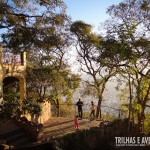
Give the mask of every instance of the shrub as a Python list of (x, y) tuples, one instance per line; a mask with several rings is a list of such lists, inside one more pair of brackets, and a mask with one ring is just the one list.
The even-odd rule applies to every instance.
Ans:
[(18, 115), (18, 108), (19, 110), (21, 106), (18, 99), (14, 96), (14, 93), (9, 93), (11, 94), (4, 95), (3, 101), (2, 102), (0, 106), (0, 119), (4, 121), (12, 118), (13, 117)]
[(109, 125), (107, 126), (112, 126), (119, 125), (122, 121), (122, 119), (118, 118), (119, 119), (115, 119), (107, 124)]
[(150, 133), (150, 114), (146, 114), (145, 116), (144, 125), (144, 132), (146, 133)]

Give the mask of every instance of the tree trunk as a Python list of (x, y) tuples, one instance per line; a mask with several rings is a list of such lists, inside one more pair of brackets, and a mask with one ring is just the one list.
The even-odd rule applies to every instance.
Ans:
[(135, 125), (135, 118), (134, 120), (135, 116), (134, 118), (134, 112), (132, 110), (132, 124)]
[(100, 118), (101, 120), (101, 106), (102, 96), (100, 94), (99, 98), (96, 112), (96, 118), (98, 118), (100, 114)]
[(130, 96), (129, 94), (130, 98), (129, 105), (129, 109), (128, 122), (128, 132), (129, 134), (130, 126), (130, 121), (131, 117), (132, 105), (132, 90), (131, 85), (132, 87), (130, 77), (129, 75), (129, 90)]
[(150, 92), (150, 83), (149, 86), (147, 90), (146, 94), (143, 100), (143, 101), (139, 99), (140, 104), (139, 102), (139, 104), (142, 106), (142, 110), (141, 113), (138, 113), (138, 128), (140, 132), (143, 132), (144, 131), (143, 126), (144, 121), (145, 117), (145, 113), (144, 113), (146, 106), (146, 102), (148, 101), (148, 97)]
[(58, 118), (60, 115), (60, 108), (59, 101), (60, 100), (56, 99), (56, 106), (57, 110), (55, 111), (57, 111), (56, 114)]
[(141, 113), (138, 113), (138, 131), (141, 132), (142, 132), (142, 118)]

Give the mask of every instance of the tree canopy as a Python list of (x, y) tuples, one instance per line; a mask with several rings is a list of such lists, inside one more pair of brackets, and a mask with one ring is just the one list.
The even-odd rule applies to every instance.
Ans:
[[(58, 47), (58, 45), (64, 45), (68, 43), (66, 39), (67, 27), (68, 22), (69, 24), (69, 19), (66, 14), (65, 12), (65, 8), (66, 8), (65, 4), (60, 0), (56, 2), (55, 0), (34, 0), (36, 1), (30, 0), (1, 0), (0, 7), (1, 7), (0, 14), (0, 29), (5, 29), (2, 31), (4, 31), (2, 35), (1, 34), (3, 46), (13, 49), (15, 51), (35, 49), (39, 48), (42, 49), (50, 49)], [(63, 41), (62, 39), (63, 36)]]
[[(71, 32), (73, 32), (77, 38), (76, 39), (76, 43), (77, 43), (76, 47), (78, 55), (78, 60), (80, 64), (80, 67), (81, 71), (88, 75), (88, 79), (86, 80), (85, 78), (85, 82), (86, 82), (88, 87), (85, 89), (92, 88), (91, 93), (95, 93), (95, 94), (98, 99), (97, 111), (96, 116), (97, 118), (99, 115), (99, 114), (101, 107), (103, 93), (105, 89), (106, 84), (111, 77), (115, 75), (115, 68), (111, 67), (111, 68), (106, 65), (102, 56), (103, 54), (104, 56), (105, 46), (104, 48), (105, 45), (103, 44), (105, 40), (100, 36), (92, 32), (92, 26), (81, 21), (75, 21), (71, 26)], [(111, 59), (107, 57), (109, 60)]]
[(70, 71), (70, 67), (65, 57), (67, 51), (71, 43), (71, 37), (69, 31), (70, 19), (66, 13), (66, 7), (65, 3), (61, 0), (0, 0), (0, 30), (2, 31), (1, 38), (1, 43), (4, 49), (4, 53), (7, 51), (15, 53), (19, 53), (27, 50), (27, 72), (26, 76), (27, 86), (27, 95), (26, 99), (32, 101), (36, 108), (35, 102), (40, 102), (45, 100), (57, 102), (57, 98), (60, 102), (63, 96), (65, 96), (66, 100), (72, 100), (72, 96), (75, 90), (79, 85), (80, 77)]
[[(3, 47), (10, 49), (14, 52), (28, 51), (28, 59), (27, 80), (29, 81), (28, 88), (33, 90), (34, 96), (38, 99), (43, 99), (46, 97), (53, 99), (56, 103), (61, 96), (66, 96), (71, 97), (74, 91), (79, 85), (80, 79), (78, 75), (73, 74), (70, 70), (68, 63), (65, 59), (65, 55), (70, 45), (75, 41), (75, 46), (78, 54), (77, 59), (80, 65), (80, 70), (90, 77), (86, 80), (88, 92), (89, 91), (94, 88), (94, 93), (96, 93), (98, 99), (97, 118), (103, 98), (103, 93), (107, 83), (114, 75), (120, 82), (122, 78), (128, 87), (128, 98), (130, 107), (129, 110), (137, 113), (139, 124), (141, 124), (145, 110), (150, 97), (150, 36), (150, 2), (147, 0), (125, 0), (117, 5), (113, 5), (108, 8), (107, 13), (112, 17), (104, 23), (105, 35), (103, 36), (93, 32), (91, 25), (82, 21), (76, 21), (72, 23), (70, 18), (66, 15), (66, 7), (63, 0), (2, 0), (0, 2), (0, 29), (4, 31), (1, 36)], [(134, 108), (134, 104), (142, 109), (138, 111)], [(28, 90), (28, 95), (30, 95), (32, 91)]]
[[(113, 61), (115, 62), (111, 65), (118, 67), (119, 71), (118, 73), (124, 78), (125, 78), (128, 84), (129, 85), (130, 105), (132, 105), (132, 103), (136, 103), (141, 106), (141, 110), (138, 114), (138, 122), (140, 127), (141, 122), (143, 119), (144, 111), (145, 113), (146, 104), (149, 100), (150, 88), (150, 61), (149, 56), (150, 48), (149, 50), (150, 43), (149, 38), (150, 32), (149, 27), (150, 5), (149, 1), (143, 0), (134, 0), (130, 1), (128, 0), (123, 2), (122, 2), (118, 5), (114, 5), (109, 7), (108, 9), (108, 13), (112, 16), (112, 20), (108, 22), (108, 20), (105, 25), (107, 32), (107, 36), (109, 39), (113, 39), (114, 42), (116, 46), (115, 54), (119, 59), (119, 61)], [(108, 54), (112, 54), (111, 48), (108, 52)], [(119, 67), (123, 62), (126, 65)], [(129, 112), (132, 108), (133, 107), (129, 107)], [(121, 46), (117, 47), (118, 43)], [(131, 89), (131, 85), (132, 87), (134, 89)]]

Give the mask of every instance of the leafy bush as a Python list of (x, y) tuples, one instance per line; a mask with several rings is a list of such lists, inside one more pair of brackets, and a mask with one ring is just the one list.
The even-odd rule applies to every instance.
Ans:
[(117, 119), (112, 120), (114, 121), (109, 122), (109, 124), (107, 125), (112, 126), (117, 125), (121, 123), (122, 121), (123, 120), (119, 118)]
[(32, 115), (40, 115), (42, 110), (41, 109), (40, 103), (36, 102), (38, 101), (33, 100), (29, 99), (31, 100), (23, 100), (21, 104), (21, 102), (20, 99), (17, 98), (15, 94), (15, 93), (11, 92), (13, 93), (7, 94), (4, 95), (2, 103), (0, 105), (0, 117), (1, 123), (6, 121), (14, 117), (16, 117), (16, 118), (20, 117), (21, 113), (23, 112), (25, 113), (23, 114), (28, 113)]
[(16, 97), (14, 93), (12, 93), (10, 94), (4, 95), (3, 101), (2, 102), (0, 106), (0, 119), (4, 121), (5, 120), (7, 120), (13, 117), (18, 115), (18, 108), (19, 110), (21, 106), (18, 99)]
[(31, 99), (27, 100), (24, 100), (22, 104), (22, 109), (24, 113), (28, 113), (32, 115), (40, 115), (42, 110), (41, 107), (40, 103), (35, 100)]
[(61, 148), (67, 150), (84, 150), (103, 149), (103, 145), (101, 145), (101, 138), (100, 140), (101, 136), (101, 132), (100, 128), (96, 127), (92, 127), (94, 128), (82, 130), (78, 130), (77, 132), (66, 135), (60, 138), (59, 138), (53, 140), (57, 140), (59, 144), (59, 148)]
[(103, 119), (108, 121), (112, 121), (116, 119), (116, 116), (112, 114), (106, 113), (108, 114), (102, 114), (102, 117)]

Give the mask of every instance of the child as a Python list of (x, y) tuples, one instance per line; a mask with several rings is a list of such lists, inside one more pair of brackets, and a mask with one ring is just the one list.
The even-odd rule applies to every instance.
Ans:
[(74, 121), (75, 125), (75, 129), (78, 129), (78, 116), (79, 115), (75, 116)]

